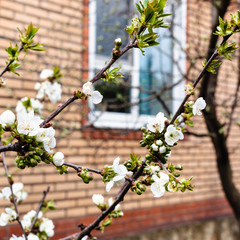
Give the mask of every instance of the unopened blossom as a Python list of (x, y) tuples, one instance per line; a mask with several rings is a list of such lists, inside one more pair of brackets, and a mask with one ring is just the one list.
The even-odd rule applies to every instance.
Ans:
[(166, 183), (169, 182), (169, 176), (166, 174), (161, 172), (159, 175), (160, 175), (160, 179), (157, 175), (153, 175), (152, 178), (154, 181), (154, 182), (151, 186), (151, 188), (150, 188), (154, 196), (155, 197), (159, 197), (163, 196), (166, 191), (165, 186)]
[(47, 79), (53, 77), (54, 71), (51, 69), (43, 69), (40, 74), (40, 78), (43, 79)]
[(119, 186), (118, 185), (125, 182), (125, 177), (127, 176), (131, 176), (133, 174), (130, 170), (129, 172), (126, 167), (122, 164), (119, 165), (120, 158), (118, 157), (114, 160), (113, 165), (113, 169), (116, 174), (116, 175), (111, 181), (107, 183), (106, 187), (106, 191), (109, 192), (111, 188), (115, 185)]
[(177, 141), (181, 139), (181, 141), (184, 137), (183, 133), (180, 130), (176, 129), (176, 127), (172, 124), (167, 127), (166, 132), (164, 135), (165, 139), (165, 141), (169, 146), (173, 146)]
[(97, 205), (104, 204), (104, 197), (100, 194), (93, 194), (92, 199), (93, 202)]
[(53, 157), (53, 162), (55, 166), (62, 166), (64, 162), (64, 154), (62, 152), (58, 152), (54, 154)]
[(159, 112), (154, 119), (149, 119), (148, 122), (147, 126), (148, 130), (152, 131), (150, 132), (159, 133), (157, 132), (161, 133), (165, 127), (165, 122), (168, 120), (165, 116), (164, 118), (164, 113), (160, 112)]
[(39, 125), (40, 125), (42, 121), (39, 116), (34, 116), (34, 112), (33, 110), (29, 113), (18, 113), (17, 116), (18, 126), (17, 124), (17, 129), (20, 134), (22, 134), (30, 136), (35, 136), (37, 135), (40, 128)]
[(161, 146), (159, 149), (159, 153), (162, 154), (166, 152), (166, 147), (165, 146)]
[(205, 100), (201, 97), (199, 98), (198, 98), (192, 107), (193, 116), (194, 115), (202, 115), (201, 110), (202, 110), (206, 107), (206, 103)]
[(159, 147), (160, 146), (164, 143), (160, 140), (157, 140), (156, 143)]
[(5, 125), (10, 125), (14, 123), (15, 121), (15, 115), (12, 111), (8, 110), (4, 111), (0, 116), (0, 123), (2, 126), (3, 127), (7, 126)]
[(158, 147), (154, 142), (151, 146), (153, 151), (158, 151)]
[(82, 89), (82, 93), (83, 93), (87, 96), (91, 97), (91, 99), (94, 104), (98, 104), (102, 101), (103, 97), (102, 95), (99, 91), (95, 91), (94, 92), (93, 87), (91, 82), (88, 82), (84, 84)]
[(52, 221), (53, 220), (51, 220), (47, 218), (43, 218), (43, 219), (42, 223), (41, 223), (39, 228), (40, 232), (44, 232), (46, 233), (48, 237), (52, 237), (54, 234), (54, 225)]

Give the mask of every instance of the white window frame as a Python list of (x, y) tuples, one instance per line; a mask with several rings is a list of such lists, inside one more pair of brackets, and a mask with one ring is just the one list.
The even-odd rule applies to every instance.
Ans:
[[(131, 129), (136, 130), (147, 124), (149, 118), (153, 118), (155, 116), (143, 115), (139, 115), (139, 109), (138, 105), (131, 107), (130, 113), (104, 112), (94, 111), (94, 104), (89, 101), (90, 111), (88, 115), (89, 124), (90, 124), (97, 128)], [(173, 83), (177, 82), (181, 79), (186, 68), (186, 57), (184, 51), (186, 44), (186, 16), (187, 0), (182, 0), (176, 11), (174, 21), (178, 24), (174, 24), (173, 34), (180, 44), (174, 45), (173, 52), (173, 62), (178, 62), (178, 65), (174, 64), (173, 67)], [(97, 57), (96, 50), (96, 0), (91, 0), (89, 4), (89, 79), (94, 78), (94, 71), (96, 68), (100, 70), (103, 67), (106, 60), (104, 57)], [(133, 49), (133, 65), (126, 69), (127, 63), (121, 71), (128, 70), (131, 74), (132, 84), (133, 88), (131, 90), (131, 103), (138, 102), (139, 90), (134, 86), (139, 87), (139, 54), (141, 54), (140, 49)], [(176, 111), (180, 103), (184, 97), (184, 81), (183, 81), (175, 87), (174, 86), (172, 95), (174, 96), (173, 103), (173, 113)], [(124, 64), (124, 60), (120, 58), (118, 62)]]

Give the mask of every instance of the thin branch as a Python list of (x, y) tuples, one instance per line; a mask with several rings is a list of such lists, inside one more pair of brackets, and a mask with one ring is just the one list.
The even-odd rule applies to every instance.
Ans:
[(43, 196), (40, 202), (39, 203), (38, 207), (36, 211), (36, 213), (34, 219), (31, 224), (30, 228), (30, 232), (32, 232), (35, 222), (36, 223), (38, 216), (39, 212), (40, 212), (46, 197), (50, 189), (49, 185), (46, 190), (43, 192)]
[(188, 130), (185, 132), (184, 131), (185, 134), (190, 135), (197, 137), (209, 137), (210, 135), (210, 133), (200, 134), (193, 132), (192, 132)]
[(131, 179), (131, 181), (126, 181), (121, 189), (118, 193), (113, 204), (106, 210), (102, 212), (102, 214), (92, 223), (81, 232), (76, 239), (76, 240), (80, 240), (85, 236), (90, 234), (92, 230), (99, 226), (100, 222), (110, 213), (111, 213), (120, 202), (124, 200), (124, 197), (132, 186), (132, 181), (134, 181), (139, 178), (142, 174), (145, 166), (145, 160), (136, 172)]
[[(196, 79), (193, 84), (193, 87), (196, 88), (196, 87), (203, 76), (206, 73), (207, 69), (215, 58), (219, 55), (218, 53), (218, 49), (215, 49), (215, 50), (207, 62), (207, 63), (202, 70)], [(179, 107), (177, 111), (173, 117), (170, 123), (171, 124), (175, 123), (174, 122), (181, 113), (183, 112), (184, 106), (186, 102), (189, 98), (191, 95), (192, 94), (187, 94)], [(220, 45), (221, 46), (234, 34), (230, 34), (230, 35), (224, 37)], [(237, 27), (233, 30), (235, 31), (237, 28)]]
[[(8, 61), (10, 62), (8, 63), (0, 74), (0, 77), (2, 77), (6, 71), (7, 72), (9, 70), (9, 66), (16, 60), (10, 60), (12, 61)], [(21, 41), (21, 44), (18, 49), (18, 50), (16, 51), (20, 53), (23, 49), (23, 44)]]
[(73, 102), (78, 99), (77, 97), (73, 96), (72, 97), (68, 99), (65, 103), (60, 106), (48, 117), (40, 124), (40, 127), (46, 127), (46, 124), (52, 120), (54, 118), (61, 112), (64, 110), (62, 109), (64, 109)]
[(2, 163), (4, 167), (5, 171), (8, 181), (11, 192), (12, 202), (14, 204), (15, 210), (17, 214), (17, 219), (16, 217), (17, 222), (18, 222), (23, 234), (25, 237), (25, 239), (27, 239), (27, 235), (25, 231), (21, 222), (21, 220), (20, 213), (19, 213), (17, 204), (16, 199), (13, 192), (12, 184), (13, 184), (11, 180), (10, 181), (10, 176), (7, 166), (5, 159), (5, 153), (2, 152)]
[(101, 176), (102, 172), (102, 171), (90, 168), (84, 167), (70, 163), (65, 163), (67, 162), (63, 163), (63, 165), (70, 167), (74, 169), (78, 172), (79, 172), (83, 169), (86, 169), (90, 172), (94, 172), (92, 173), (100, 174)]

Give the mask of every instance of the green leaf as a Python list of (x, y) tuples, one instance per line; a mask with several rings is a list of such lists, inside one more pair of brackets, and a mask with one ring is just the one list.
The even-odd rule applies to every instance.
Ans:
[(234, 42), (229, 45), (228, 44), (226, 41), (225, 43), (218, 47), (218, 52), (220, 56), (222, 56), (231, 61), (232, 57), (230, 54), (231, 54), (237, 49), (236, 44), (235, 42)]

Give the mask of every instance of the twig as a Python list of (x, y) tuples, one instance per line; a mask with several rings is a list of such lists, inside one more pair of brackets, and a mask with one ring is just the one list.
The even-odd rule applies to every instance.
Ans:
[[(193, 84), (193, 87), (196, 88), (196, 87), (203, 76), (206, 73), (207, 69), (210, 65), (213, 60), (219, 55), (218, 53), (218, 49), (216, 49), (212, 55), (207, 62), (207, 63), (202, 70), (196, 79)], [(174, 122), (177, 118), (183, 111), (184, 107), (184, 105), (191, 95), (192, 94), (187, 94), (179, 107), (172, 119), (170, 123), (171, 124), (175, 123)], [(221, 46), (234, 34), (230, 34), (230, 35), (224, 37), (220, 45)], [(237, 27), (233, 30), (235, 31), (238, 27)]]
[(118, 193), (115, 198), (115, 200), (113, 204), (106, 210), (92, 223), (81, 232), (76, 239), (76, 240), (80, 240), (85, 236), (90, 234), (92, 230), (99, 226), (100, 222), (110, 213), (111, 213), (120, 202), (124, 200), (124, 197), (132, 186), (132, 182), (139, 178), (142, 174), (145, 166), (145, 160), (136, 172), (131, 179), (131, 181), (126, 181), (124, 185)]
[(70, 163), (65, 163), (67, 162), (63, 163), (63, 165), (70, 167), (76, 170), (78, 172), (82, 170), (80, 169), (84, 169), (82, 168), (86, 169), (90, 172), (92, 172), (97, 174), (101, 174), (102, 172), (102, 171), (90, 168), (88, 168), (77, 165)]
[(11, 180), (10, 181), (10, 176), (7, 166), (5, 159), (5, 154), (6, 153), (2, 152), (2, 161), (5, 171), (7, 177), (11, 192), (12, 202), (14, 204), (15, 210), (17, 214), (17, 218), (16, 219), (18, 222), (23, 234), (25, 237), (25, 239), (27, 239), (27, 235), (22, 225), (21, 220), (20, 213), (19, 213), (17, 204), (13, 191), (12, 184), (13, 184)]
[[(0, 78), (1, 77), (5, 74), (4, 73), (8, 71), (9, 69), (8, 70), (9, 66), (16, 60), (12, 59), (14, 60), (9, 61), (9, 63), (8, 63), (0, 74)], [(18, 50), (16, 51), (20, 53), (23, 49), (23, 44), (21, 41), (21, 44), (18, 49)]]
[(30, 232), (32, 231), (35, 223), (36, 223), (38, 215), (44, 202), (47, 195), (50, 189), (49, 185), (46, 190), (43, 192), (43, 196), (40, 202), (39, 203), (38, 208), (37, 208), (35, 216), (31, 224), (30, 228)]

